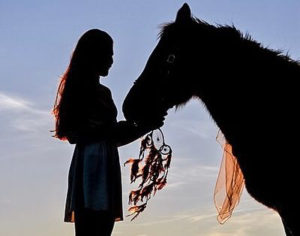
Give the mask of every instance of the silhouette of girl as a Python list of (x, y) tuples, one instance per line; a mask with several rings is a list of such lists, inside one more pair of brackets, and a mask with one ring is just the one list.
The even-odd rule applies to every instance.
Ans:
[(123, 220), (120, 165), (117, 147), (132, 142), (150, 131), (163, 125), (163, 115), (153, 117), (153, 124), (141, 127), (131, 124), (126, 121), (116, 121), (117, 111), (110, 90), (100, 83), (100, 76), (106, 77), (113, 62), (113, 40), (106, 32), (96, 29), (92, 29), (83, 34), (79, 40), (71, 58), (69, 65), (61, 79), (56, 98), (53, 112), (56, 118), (55, 137), (63, 140), (67, 140), (72, 144), (76, 144), (69, 172), (69, 178), (65, 214), (65, 222), (75, 222), (75, 228), (76, 236), (110, 236), (115, 222)]

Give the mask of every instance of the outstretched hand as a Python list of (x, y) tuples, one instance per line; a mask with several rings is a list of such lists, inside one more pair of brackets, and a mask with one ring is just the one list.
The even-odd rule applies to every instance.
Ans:
[(125, 145), (132, 142), (148, 133), (161, 127), (164, 123), (164, 117), (158, 120), (154, 120), (150, 123), (136, 124), (131, 123), (133, 122), (125, 121), (126, 120), (119, 121), (115, 127), (114, 137), (118, 147)]

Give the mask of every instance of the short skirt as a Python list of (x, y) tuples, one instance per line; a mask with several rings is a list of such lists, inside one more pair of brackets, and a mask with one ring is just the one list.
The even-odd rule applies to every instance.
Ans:
[(115, 144), (107, 141), (96, 141), (98, 142), (86, 143), (78, 143), (75, 148), (69, 172), (67, 197), (66, 202), (64, 222), (74, 222), (76, 217), (75, 212), (81, 209), (87, 208), (94, 210), (101, 210), (108, 211), (115, 220), (115, 221), (119, 221), (123, 220), (122, 193), (121, 174), (118, 150)]

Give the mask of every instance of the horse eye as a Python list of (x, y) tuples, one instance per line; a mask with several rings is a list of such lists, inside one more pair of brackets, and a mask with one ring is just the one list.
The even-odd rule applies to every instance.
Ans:
[(175, 61), (175, 55), (174, 54), (170, 54), (168, 57), (167, 62), (171, 64)]

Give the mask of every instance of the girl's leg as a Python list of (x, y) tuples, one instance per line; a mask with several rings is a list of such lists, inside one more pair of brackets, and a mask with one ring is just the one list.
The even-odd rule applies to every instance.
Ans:
[(108, 211), (96, 211), (89, 209), (82, 209), (82, 210), (75, 212), (75, 230), (76, 236), (111, 236), (112, 231), (114, 226), (114, 220), (110, 215)]

